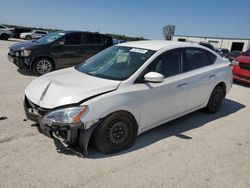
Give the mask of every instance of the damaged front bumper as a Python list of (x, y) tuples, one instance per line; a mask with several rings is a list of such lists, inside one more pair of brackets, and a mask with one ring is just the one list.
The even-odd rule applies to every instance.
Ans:
[(31, 70), (31, 66), (33, 59), (33, 58), (24, 57), (18, 56), (20, 57), (17, 57), (14, 55), (10, 53), (8, 53), (7, 57), (10, 62), (11, 62), (20, 68), (20, 69)]
[(23, 105), (24, 107), (25, 113), (27, 118), (39, 124), (38, 128), (40, 132), (49, 137), (52, 138), (55, 136), (63, 139), (65, 144), (69, 145), (67, 146), (79, 145), (80, 147), (83, 151), (84, 156), (88, 156), (88, 144), (91, 136), (94, 131), (99, 124), (100, 124), (101, 120), (95, 122), (87, 129), (85, 129), (85, 123), (81, 122), (74, 124), (57, 124), (49, 125), (42, 123), (42, 119), (46, 113), (47, 114), (48, 113), (52, 110), (41, 108), (30, 101), (25, 97)]

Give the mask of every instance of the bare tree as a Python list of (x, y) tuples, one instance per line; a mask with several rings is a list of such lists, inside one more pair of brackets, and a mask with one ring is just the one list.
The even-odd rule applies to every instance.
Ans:
[(176, 29), (175, 25), (167, 25), (163, 27), (163, 36), (165, 40), (171, 40), (175, 32), (175, 27)]

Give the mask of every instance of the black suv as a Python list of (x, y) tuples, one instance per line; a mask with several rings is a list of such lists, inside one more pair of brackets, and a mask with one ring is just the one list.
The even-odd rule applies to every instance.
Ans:
[(52, 71), (59, 68), (63, 68), (76, 65), (81, 63), (95, 54), (99, 52), (108, 47), (113, 45), (112, 37), (97, 33), (84, 32), (74, 31), (59, 31), (47, 35), (37, 40), (24, 42), (15, 44), (10, 46), (10, 50), (8, 54), (8, 59), (22, 69), (33, 70), (36, 74), (41, 75)]

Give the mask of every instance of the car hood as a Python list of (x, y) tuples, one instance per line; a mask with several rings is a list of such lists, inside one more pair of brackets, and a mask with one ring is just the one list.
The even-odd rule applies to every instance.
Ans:
[(26, 42), (22, 42), (14, 44), (10, 46), (10, 49), (14, 51), (20, 51), (24, 49), (28, 49), (27, 48), (40, 45), (41, 44), (31, 41), (24, 41)]
[(36, 79), (27, 86), (25, 90), (25, 95), (30, 101), (43, 108), (51, 109), (57, 107), (65, 105), (78, 103), (83, 100), (106, 92), (112, 91), (118, 88), (120, 81), (116, 81), (105, 79), (99, 78), (82, 73), (78, 71), (74, 67), (70, 68), (64, 69), (56, 71), (40, 77)]
[(250, 64), (250, 56), (237, 56), (239, 57), (235, 58), (235, 61), (239, 62), (248, 63)]

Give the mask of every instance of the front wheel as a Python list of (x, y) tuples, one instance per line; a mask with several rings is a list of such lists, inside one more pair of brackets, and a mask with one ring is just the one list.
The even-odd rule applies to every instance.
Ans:
[(136, 138), (137, 134), (137, 124), (134, 118), (129, 114), (125, 112), (117, 112), (112, 114), (105, 118), (103, 123), (98, 127), (94, 133), (94, 143), (97, 149), (98, 150), (103, 153), (107, 154), (116, 152), (129, 148), (134, 142)]
[(223, 88), (221, 86), (217, 86), (213, 91), (211, 95), (208, 103), (206, 107), (206, 111), (211, 114), (216, 113), (220, 108), (222, 103), (225, 96), (225, 92)]
[(4, 35), (3, 33), (0, 37), (0, 39), (4, 40), (8, 40), (10, 37), (10, 36), (4, 33)]
[(35, 60), (32, 67), (33, 68), (33, 72), (38, 75), (43, 75), (50, 72), (54, 70), (54, 63), (48, 58), (40, 58), (36, 60)]

